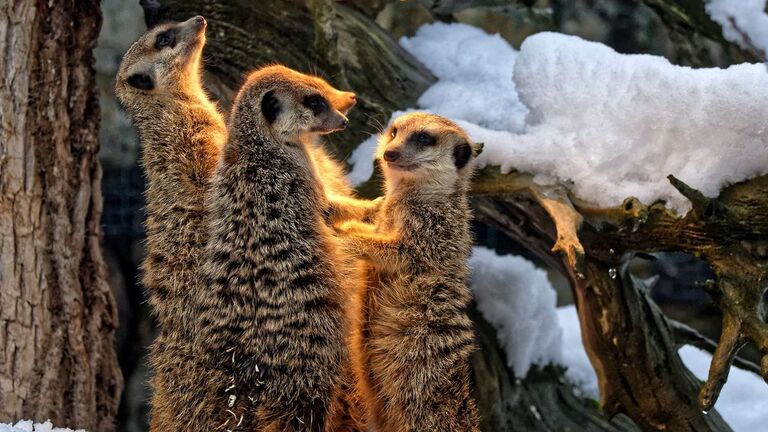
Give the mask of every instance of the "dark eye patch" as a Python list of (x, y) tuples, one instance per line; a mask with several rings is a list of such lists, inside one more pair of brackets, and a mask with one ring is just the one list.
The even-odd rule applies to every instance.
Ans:
[(153, 90), (155, 86), (154, 81), (151, 75), (144, 72), (136, 73), (128, 77), (126, 83), (135, 88), (146, 91)]
[(432, 135), (426, 132), (417, 132), (410, 135), (409, 141), (421, 147), (432, 146), (436, 144), (436, 138)]
[(269, 90), (263, 97), (261, 101), (261, 108), (262, 112), (266, 119), (268, 123), (273, 124), (281, 110), (280, 102), (276, 96), (274, 90)]
[(156, 38), (155, 43), (155, 48), (159, 50), (168, 46), (173, 47), (176, 45), (176, 36), (175, 31), (171, 29), (164, 32), (159, 33)]
[(303, 101), (303, 106), (304, 106), (312, 111), (314, 115), (318, 115), (324, 111), (328, 108), (328, 104), (325, 99), (320, 95), (311, 95), (305, 97)]
[(466, 166), (470, 159), (472, 155), (472, 150), (470, 146), (467, 142), (462, 142), (454, 147), (453, 156), (454, 162), (457, 169), (461, 169)]

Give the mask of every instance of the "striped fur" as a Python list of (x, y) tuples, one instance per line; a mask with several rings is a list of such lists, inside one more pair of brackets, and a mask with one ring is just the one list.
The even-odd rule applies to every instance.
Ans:
[[(465, 133), (454, 123), (436, 116), (416, 113), (397, 119), (380, 141), (379, 158), (388, 152), (396, 152), (399, 167), (383, 162), (387, 188), (384, 203), (375, 224), (348, 222), (339, 227), (346, 251), (364, 259), (366, 263), (366, 283), (356, 296), (357, 319), (353, 324), (353, 341), (351, 350), (357, 383), (357, 392), (367, 410), (369, 427), (378, 432), (448, 431), (453, 432), (478, 431), (478, 420), (470, 385), (470, 357), (474, 347), (474, 331), (466, 310), (470, 298), (467, 261), (471, 248), (470, 221), (471, 215), (467, 194), (472, 168), (463, 157), (463, 149), (473, 149)], [(432, 140), (422, 139), (420, 144), (416, 138), (418, 133), (427, 133)]]
[[(150, 350), (149, 361), (154, 373), (150, 381), (153, 390), (151, 419), (152, 431), (185, 430), (204, 430), (192, 427), (195, 415), (179, 415), (197, 404), (218, 404), (221, 397), (200, 390), (227, 377), (205, 368), (191, 349), (186, 335), (195, 316), (189, 312), (189, 294), (199, 287), (198, 271), (207, 239), (206, 196), (226, 135), (226, 129), (221, 115), (202, 89), (201, 78), (201, 55), (205, 40), (205, 21), (196, 17), (182, 23), (169, 23), (153, 28), (135, 42), (123, 58), (116, 80), (116, 94), (128, 111), (139, 130), (143, 148), (142, 162), (147, 176), (147, 254), (143, 264), (143, 282), (159, 324), (159, 335)], [(172, 46), (157, 47), (158, 36), (163, 33), (173, 35)]]
[[(326, 431), (334, 393), (339, 385), (340, 365), (347, 361), (345, 307), (340, 275), (341, 262), (333, 234), (324, 221), (329, 204), (309, 154), (307, 141), (315, 131), (328, 132), (337, 129), (343, 115), (333, 107), (317, 115), (301, 105), (307, 95), (322, 93), (321, 89), (282, 67), (272, 66), (253, 73), (237, 96), (230, 121), (229, 136), (214, 182), (209, 208), (211, 212), (210, 237), (202, 272), (208, 291), (195, 299), (194, 310), (197, 315), (195, 340), (217, 357), (208, 367), (227, 373), (230, 379), (219, 387), (229, 401), (220, 411), (231, 411), (236, 422), (227, 424), (225, 429), (250, 431)], [(263, 114), (264, 99), (273, 97), (277, 113), (273, 122)]]

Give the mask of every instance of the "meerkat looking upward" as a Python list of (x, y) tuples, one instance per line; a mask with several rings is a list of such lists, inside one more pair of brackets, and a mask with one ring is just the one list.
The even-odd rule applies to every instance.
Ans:
[(201, 15), (181, 23), (168, 23), (152, 28), (135, 42), (124, 56), (117, 74), (115, 92), (138, 128), (143, 147), (142, 162), (147, 178), (147, 254), (143, 264), (143, 284), (147, 289), (152, 307), (158, 319), (160, 333), (150, 349), (149, 360), (154, 373), (150, 383), (153, 389), (151, 420), (153, 431), (186, 430), (186, 419), (177, 415), (190, 403), (185, 398), (201, 403), (194, 394), (185, 394), (178, 384), (180, 377), (194, 374), (199, 381), (206, 375), (202, 369), (197, 370), (185, 360), (192, 355), (185, 350), (188, 346), (184, 334), (189, 331), (191, 316), (188, 306), (190, 293), (199, 283), (198, 272), (207, 238), (205, 207), (210, 181), (226, 137), (226, 129), (222, 116), (203, 90), (201, 82), (201, 56), (205, 41), (206, 21)]
[(116, 94), (131, 116), (139, 130), (143, 148), (142, 161), (147, 177), (147, 256), (143, 265), (143, 281), (148, 290), (153, 308), (157, 314), (162, 329), (184, 324), (185, 309), (182, 300), (196, 280), (201, 253), (206, 241), (204, 218), (205, 196), (222, 147), (226, 137), (226, 128), (221, 115), (202, 89), (201, 80), (201, 55), (205, 40), (206, 21), (201, 15), (181, 23), (170, 23), (153, 28), (134, 43), (124, 56), (116, 80)]
[(322, 87), (302, 74), (276, 65), (252, 72), (236, 97), (229, 123), (229, 137), (216, 172), (210, 202), (210, 236), (201, 273), (208, 290), (195, 297), (192, 310), (196, 317), (194, 337), (196, 345), (214, 357), (208, 367), (228, 373), (232, 380), (220, 384), (227, 397), (218, 410), (234, 414), (221, 429), (271, 431), (324, 431), (340, 376), (340, 366), (347, 361), (345, 308), (336, 241), (326, 222), (326, 209), (334, 205), (328, 198), (309, 153), (308, 142), (318, 135), (343, 129), (349, 121), (332, 104)]
[(474, 335), (472, 323), (466, 311), (471, 295), (468, 286), (468, 259), (471, 249), (470, 220), (471, 216), (467, 193), (473, 168), (470, 162), (480, 150), (454, 122), (432, 114), (414, 113), (398, 118), (379, 141), (379, 152), (386, 181), (386, 195), (374, 225), (351, 221), (338, 226), (345, 251), (363, 259), (367, 267), (367, 283), (360, 295), (351, 351), (360, 395), (367, 410), (369, 427), (379, 432), (404, 432), (431, 431), (464, 432), (478, 430), (478, 418), (470, 387), (470, 357), (474, 347)]

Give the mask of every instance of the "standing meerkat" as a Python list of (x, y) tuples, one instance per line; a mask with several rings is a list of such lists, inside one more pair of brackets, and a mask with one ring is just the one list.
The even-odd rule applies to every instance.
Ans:
[(344, 204), (330, 199), (319, 177), (310, 146), (316, 136), (345, 128), (348, 120), (330, 101), (325, 88), (307, 76), (280, 66), (270, 66), (252, 73), (236, 97), (229, 123), (229, 137), (214, 179), (210, 202), (210, 236), (201, 273), (207, 289), (194, 297), (192, 311), (196, 317), (194, 337), (195, 351), (210, 353), (208, 367), (228, 374), (229, 380), (220, 384), (227, 400), (212, 415), (224, 414), (222, 429), (250, 431), (326, 431), (335, 391), (340, 383), (341, 366), (347, 361), (345, 296), (342, 287), (342, 263), (334, 235), (326, 222), (328, 215), (345, 213)]
[[(116, 94), (137, 125), (143, 145), (142, 161), (147, 177), (147, 255), (143, 264), (143, 284), (147, 288), (153, 309), (157, 315), (160, 333), (150, 352), (150, 360), (153, 370), (152, 431), (196, 427), (195, 416), (177, 416), (189, 407), (218, 403), (220, 397), (204, 392), (192, 391), (193, 382), (185, 391), (177, 378), (185, 374), (210, 381), (220, 380), (222, 376), (201, 369), (189, 360), (191, 346), (185, 334), (190, 328), (189, 292), (199, 281), (197, 272), (208, 236), (205, 218), (205, 203), (211, 179), (226, 137), (226, 129), (222, 116), (203, 90), (201, 79), (201, 56), (205, 40), (206, 21), (201, 15), (182, 23), (169, 23), (153, 28), (136, 41), (124, 56), (116, 80)], [(332, 191), (341, 196), (352, 191), (337, 179), (343, 176), (343, 170), (319, 144), (313, 147), (313, 155), (322, 171), (330, 173), (327, 178), (334, 179)], [(338, 91), (320, 78), (308, 77), (322, 88), (329, 101), (345, 114), (356, 103), (355, 93)]]
[(147, 255), (142, 265), (143, 275), (142, 281), (148, 292), (150, 303), (157, 317), (160, 333), (150, 349), (149, 360), (154, 373), (150, 381), (153, 389), (151, 416), (152, 431), (189, 430), (186, 419), (177, 415), (193, 402), (205, 404), (205, 397), (211, 397), (208, 403), (214, 404), (217, 398), (206, 393), (202, 396), (185, 390), (178, 380), (186, 374), (197, 376), (197, 387), (207, 375), (209, 382), (227, 378), (209, 372), (190, 361), (189, 345), (185, 336), (190, 328), (189, 295), (199, 284), (198, 272), (207, 238), (207, 224), (205, 220), (206, 197), (221, 149), (226, 139), (226, 129), (222, 116), (203, 90), (201, 79), (201, 56), (205, 41), (206, 21), (201, 15), (181, 23), (167, 23), (151, 29), (137, 40), (124, 56), (117, 74), (115, 92), (138, 128), (143, 146), (142, 162), (147, 178)]
[(359, 295), (351, 349), (359, 393), (368, 412), (368, 426), (379, 432), (405, 432), (430, 431), (463, 432), (479, 430), (476, 406), (471, 396), (470, 375), (470, 358), (474, 348), (473, 325), (466, 311), (471, 295), (468, 285), (468, 261), (472, 241), (469, 227), (471, 215), (468, 199), (469, 182), (473, 170), (471, 162), (481, 146), (472, 143), (465, 132), (453, 122), (432, 114), (412, 113), (397, 119), (380, 140), (378, 155), (381, 159), (386, 183), (386, 195), (374, 225), (351, 221), (338, 226), (345, 251), (363, 259), (367, 266), (367, 283)]
[(201, 82), (201, 57), (205, 39), (206, 21), (201, 15), (181, 23), (169, 23), (153, 28), (136, 41), (124, 55), (116, 79), (116, 94), (138, 128), (143, 147), (142, 162), (147, 178), (147, 255), (143, 264), (143, 282), (149, 293), (151, 305), (157, 314), (161, 328), (182, 325), (185, 314), (183, 299), (197, 278), (197, 269), (206, 239), (204, 218), (206, 193), (226, 137), (226, 128), (223, 118), (204, 91)]

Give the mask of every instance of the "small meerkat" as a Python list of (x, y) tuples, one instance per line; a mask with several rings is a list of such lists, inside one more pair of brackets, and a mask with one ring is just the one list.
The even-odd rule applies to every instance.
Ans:
[(209, 367), (227, 373), (230, 378), (219, 386), (225, 401), (209, 413), (212, 419), (222, 420), (221, 430), (296, 431), (325, 431), (328, 427), (334, 398), (340, 384), (341, 366), (347, 362), (345, 297), (342, 286), (342, 265), (333, 231), (326, 222), (329, 209), (344, 206), (329, 198), (310, 153), (317, 135), (344, 129), (348, 119), (332, 105), (326, 88), (307, 76), (281, 66), (270, 66), (251, 73), (235, 99), (229, 123), (229, 135), (215, 176), (209, 204), (210, 236), (201, 275), (208, 289), (193, 298), (193, 312), (196, 317), (194, 337), (198, 351), (212, 352)]
[(358, 296), (356, 310), (359, 318), (353, 323), (351, 352), (360, 396), (367, 411), (369, 427), (379, 432), (448, 431), (463, 432), (479, 430), (476, 406), (471, 396), (470, 375), (470, 358), (474, 348), (474, 330), (466, 309), (471, 299), (468, 283), (468, 261), (472, 241), (469, 227), (471, 215), (468, 199), (469, 182), (473, 171), (472, 160), (481, 147), (472, 143), (464, 131), (450, 120), (431, 114), (413, 113), (399, 117), (380, 139), (377, 157), (381, 159), (386, 185), (384, 201), (373, 225), (350, 220), (338, 226), (344, 250), (366, 262), (366, 282)]
[(205, 393), (195, 393), (204, 381), (216, 382), (227, 377), (207, 370), (196, 363), (186, 336), (193, 318), (189, 310), (189, 294), (199, 286), (198, 272), (207, 238), (207, 224), (205, 220), (206, 198), (221, 149), (226, 139), (226, 128), (222, 116), (203, 90), (201, 79), (201, 56), (205, 41), (206, 21), (201, 15), (181, 23), (168, 23), (153, 28), (139, 38), (124, 55), (116, 79), (115, 93), (138, 127), (143, 148), (142, 162), (147, 178), (147, 255), (143, 263), (143, 284), (147, 289), (150, 302), (158, 320), (159, 334), (149, 352), (149, 361), (154, 372), (150, 382), (153, 389), (151, 415), (152, 431), (188, 430), (189, 423), (179, 414), (191, 405), (212, 396), (212, 405), (218, 398)]

